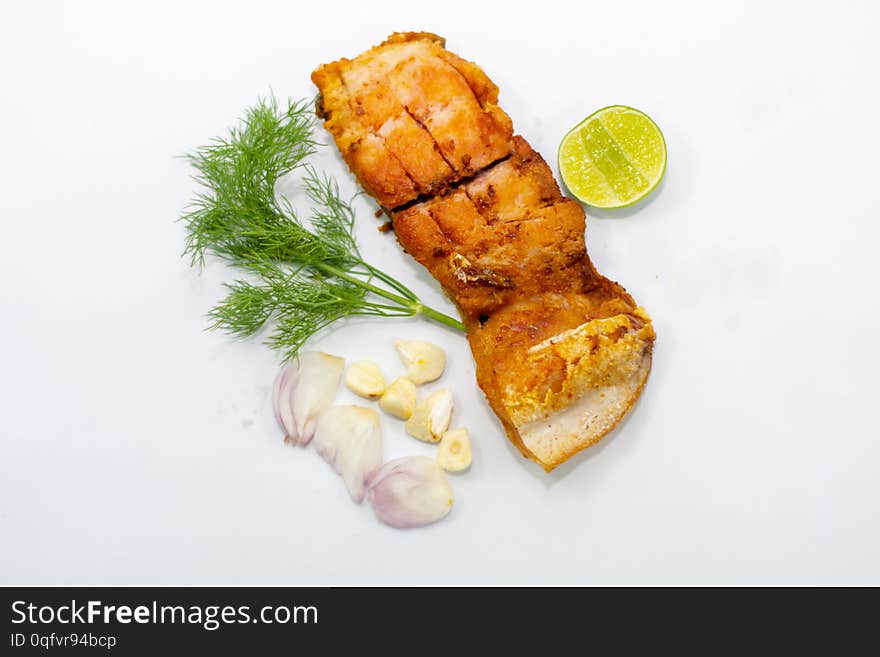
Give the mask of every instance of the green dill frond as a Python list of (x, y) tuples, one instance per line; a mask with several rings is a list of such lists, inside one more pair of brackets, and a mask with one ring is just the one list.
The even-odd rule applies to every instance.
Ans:
[[(314, 333), (340, 319), (355, 315), (397, 317), (421, 314), (463, 331), (462, 323), (423, 305), (408, 286), (362, 260), (353, 234), (354, 212), (350, 203), (342, 200), (336, 181), (306, 164), (318, 145), (313, 136), (315, 121), (309, 100), (289, 101), (283, 109), (273, 96), (258, 101), (224, 138), (216, 139), (186, 156), (196, 171), (195, 178), (205, 189), (196, 195), (181, 218), (187, 231), (184, 253), (194, 265), (203, 265), (206, 254), (213, 254), (250, 273), (254, 280), (239, 279), (228, 285), (228, 294), (209, 314), (210, 326), (238, 337), (252, 336), (273, 320), (276, 325), (267, 342), (290, 359)], [(275, 193), (279, 179), (302, 168), (302, 185), (311, 204), (311, 217), (307, 227), (287, 199)]]
[(275, 193), (276, 184), (281, 177), (303, 165), (307, 157), (314, 153), (318, 145), (312, 136), (315, 120), (307, 101), (289, 102), (286, 109), (280, 110), (276, 98), (259, 99), (237, 126), (231, 128), (226, 139), (215, 139), (186, 156), (196, 171), (195, 180), (209, 190), (197, 195), (182, 218), (188, 229), (185, 252), (196, 263), (202, 263), (208, 251), (234, 261), (246, 258), (248, 252), (264, 253), (274, 259), (285, 259), (295, 253), (310, 257), (320, 257), (319, 240), (304, 228), (288, 204), (279, 202)]
[(357, 285), (323, 276), (320, 272), (305, 270), (288, 271), (281, 266), (263, 262), (252, 267), (259, 275), (258, 283), (242, 280), (227, 285), (229, 292), (225, 299), (210, 311), (211, 329), (220, 329), (236, 337), (242, 338), (258, 333), (274, 316), (276, 325), (266, 343), (284, 353), (285, 359), (292, 357), (310, 336), (330, 324), (351, 314), (363, 305), (367, 290)]
[(308, 196), (313, 203), (311, 222), (316, 234), (335, 253), (327, 253), (328, 260), (337, 259), (340, 265), (354, 257), (359, 261), (360, 257), (358, 248), (353, 236), (354, 220), (354, 212), (350, 203), (341, 200), (337, 183), (326, 175), (318, 173), (313, 167), (306, 165), (303, 183)]
[(220, 329), (238, 338), (244, 338), (252, 335), (262, 329), (275, 311), (275, 305), (271, 295), (264, 285), (255, 284), (249, 281), (241, 280), (236, 281), (225, 285), (229, 291), (225, 299), (211, 310), (208, 315), (211, 322), (209, 329)]

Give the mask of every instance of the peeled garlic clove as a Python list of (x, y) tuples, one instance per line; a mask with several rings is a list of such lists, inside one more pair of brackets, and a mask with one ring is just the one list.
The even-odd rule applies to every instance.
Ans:
[(417, 392), (415, 384), (405, 377), (399, 377), (392, 382), (380, 399), (379, 404), (380, 408), (386, 412), (400, 419), (405, 420), (410, 418), (416, 406), (417, 400)]
[(427, 525), (443, 518), (449, 513), (453, 503), (453, 492), (444, 473), (435, 460), (424, 456), (413, 456), (393, 460), (387, 463), (378, 470), (370, 482), (366, 496), (381, 521), (396, 528), (409, 528)]
[(344, 359), (321, 352), (303, 352), (292, 365), (297, 367), (297, 377), (296, 384), (290, 395), (293, 416), (295, 423), (295, 435), (293, 439), (297, 444), (304, 445), (311, 441), (319, 414), (332, 402), (337, 390), (344, 366)]
[(407, 433), (420, 440), (435, 443), (439, 441), (448, 427), (452, 414), (453, 402), (452, 393), (445, 388), (436, 391), (417, 405), (411, 416), (404, 426)]
[(458, 428), (444, 433), (439, 446), (437, 456), (437, 462), (446, 471), (455, 472), (467, 469), (472, 464), (472, 449), (468, 431), (464, 428)]
[(446, 359), (445, 352), (439, 347), (429, 342), (419, 341), (397, 340), (395, 345), (402, 360), (407, 369), (407, 378), (417, 384), (427, 383), (438, 379), (444, 371)]
[(386, 390), (386, 382), (378, 365), (372, 361), (358, 361), (351, 365), (346, 372), (344, 380), (347, 387), (356, 394), (366, 398), (372, 399), (379, 398)]
[(453, 397), (450, 390), (445, 388), (435, 392), (426, 399), (426, 403), (429, 405), (430, 431), (435, 441), (440, 440), (442, 436), (446, 431), (449, 425), (451, 419), (453, 407)]
[(342, 477), (353, 501), (360, 503), (365, 496), (367, 480), (378, 470), (382, 462), (382, 446), (379, 414), (373, 409), (356, 406), (331, 406), (322, 413), (318, 421), (315, 436), (315, 447), (319, 453)]

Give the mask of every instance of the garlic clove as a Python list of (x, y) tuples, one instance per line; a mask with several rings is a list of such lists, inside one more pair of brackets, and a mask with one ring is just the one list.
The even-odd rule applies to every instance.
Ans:
[(379, 469), (382, 463), (382, 446), (379, 414), (373, 409), (356, 406), (331, 406), (322, 413), (317, 423), (315, 438), (315, 447), (319, 454), (341, 475), (353, 501), (360, 503), (365, 497), (367, 480)]
[(406, 420), (410, 418), (415, 408), (417, 401), (417, 392), (415, 384), (405, 377), (399, 377), (392, 382), (380, 399), (379, 404), (380, 408), (386, 412), (400, 419)]
[(346, 385), (351, 391), (360, 396), (370, 399), (375, 399), (381, 397), (386, 390), (386, 382), (378, 365), (372, 361), (367, 360), (353, 363), (346, 371), (344, 380)]
[(417, 404), (411, 416), (405, 424), (405, 430), (412, 436), (422, 441), (435, 443), (439, 441), (449, 425), (453, 407), (453, 399), (451, 391), (447, 387), (434, 392), (421, 402)]
[(440, 440), (442, 436), (446, 431), (449, 425), (451, 419), (453, 407), (453, 396), (449, 389), (444, 388), (435, 392), (426, 400), (430, 407), (430, 431), (435, 441)]
[(439, 347), (431, 343), (422, 341), (396, 340), (395, 345), (403, 363), (407, 368), (407, 378), (417, 384), (427, 383), (438, 379), (444, 371), (446, 359), (445, 352)]
[(405, 431), (410, 435), (422, 441), (431, 442), (432, 438), (430, 430), (430, 423), (427, 408), (423, 402), (416, 406), (411, 416), (405, 423)]
[(296, 384), (290, 395), (293, 416), (295, 423), (295, 435), (293, 439), (297, 444), (304, 445), (311, 441), (314, 434), (318, 416), (332, 402), (337, 390), (344, 366), (344, 359), (321, 352), (305, 352), (298, 355)]
[(375, 512), (381, 521), (395, 528), (410, 528), (423, 526), (441, 519), (449, 513), (453, 504), (453, 493), (445, 474), (434, 459), (424, 456), (412, 456), (389, 461), (377, 471), (369, 484), (367, 497)]
[(457, 472), (468, 469), (472, 462), (472, 451), (470, 437), (466, 428), (458, 428), (444, 432), (439, 446), (437, 456), (437, 463), (445, 470), (451, 472)]

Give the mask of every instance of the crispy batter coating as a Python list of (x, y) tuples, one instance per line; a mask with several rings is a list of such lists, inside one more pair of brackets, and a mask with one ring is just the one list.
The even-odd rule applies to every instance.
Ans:
[(395, 208), (420, 196), (434, 193), (508, 155), (511, 149), (512, 125), (509, 118), (497, 105), (497, 89), (479, 68), (445, 51), (442, 38), (426, 33), (394, 34), (382, 44), (351, 60), (344, 59), (319, 67), (311, 76), (321, 92), (321, 105), (326, 127), (332, 134), (345, 160), (366, 190), (385, 208)]
[(608, 433), (635, 403), (648, 376), (655, 335), (648, 315), (621, 286), (597, 273), (588, 256), (584, 240), (585, 218), (582, 206), (563, 196), (546, 162), (520, 137), (513, 137), (510, 120), (497, 105), (498, 89), (478, 67), (445, 50), (442, 38), (426, 33), (402, 33), (355, 58), (319, 67), (312, 76), (321, 93), (325, 122), (350, 167), (367, 191), (388, 211), (399, 243), (439, 281), (461, 312), (477, 367), (477, 380), (511, 440), (523, 454), (550, 470)]
[(452, 191), (392, 214), (394, 229), (403, 247), (439, 280), (468, 318), (475, 319), (492, 313), (513, 299), (551, 290), (583, 291), (585, 282), (593, 275), (585, 260), (583, 211), (578, 204), (562, 196), (546, 163), (521, 137), (515, 137), (512, 157), (484, 171)]

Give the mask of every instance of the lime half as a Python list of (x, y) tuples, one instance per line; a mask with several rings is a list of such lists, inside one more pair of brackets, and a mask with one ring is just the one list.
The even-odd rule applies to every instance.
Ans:
[(634, 204), (649, 194), (662, 180), (666, 167), (666, 147), (664, 138), (659, 128), (646, 114), (627, 106), (615, 105), (599, 110), (585, 119), (564, 136), (559, 148), (559, 166), (562, 179), (569, 191), (582, 202), (598, 208), (619, 208)]

